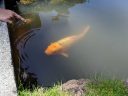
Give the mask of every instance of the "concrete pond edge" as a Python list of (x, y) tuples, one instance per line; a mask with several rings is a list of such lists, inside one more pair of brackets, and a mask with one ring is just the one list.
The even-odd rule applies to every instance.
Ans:
[(15, 79), (14, 74), (14, 69), (12, 63), (12, 61), (11, 50), (9, 37), (7, 25), (6, 23), (0, 22), (0, 96), (17, 96), (17, 91)]

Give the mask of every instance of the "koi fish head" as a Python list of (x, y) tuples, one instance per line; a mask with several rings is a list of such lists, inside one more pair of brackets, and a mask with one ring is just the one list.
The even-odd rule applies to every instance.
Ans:
[(59, 44), (57, 43), (53, 43), (49, 45), (45, 51), (45, 54), (50, 55), (57, 54), (62, 48), (63, 47)]

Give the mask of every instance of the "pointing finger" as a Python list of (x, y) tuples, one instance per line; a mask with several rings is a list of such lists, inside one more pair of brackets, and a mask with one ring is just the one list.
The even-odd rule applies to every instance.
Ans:
[(21, 21), (26, 22), (26, 20), (22, 17), (16, 13), (14, 11), (14, 16), (18, 19), (23, 20)]
[(7, 22), (10, 24), (13, 24), (13, 21), (12, 21), (8, 19), (9, 20), (4, 21)]

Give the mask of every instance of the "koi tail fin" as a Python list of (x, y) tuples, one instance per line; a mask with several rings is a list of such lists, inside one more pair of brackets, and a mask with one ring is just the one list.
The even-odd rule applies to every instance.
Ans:
[(84, 31), (77, 36), (80, 38), (81, 38), (85, 36), (89, 31), (90, 30), (90, 26), (89, 25), (83, 30)]

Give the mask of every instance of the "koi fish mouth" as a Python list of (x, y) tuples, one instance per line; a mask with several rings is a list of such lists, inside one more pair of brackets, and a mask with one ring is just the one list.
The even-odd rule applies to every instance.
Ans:
[(47, 50), (45, 50), (45, 54), (48, 55), (52, 55), (52, 53)]

